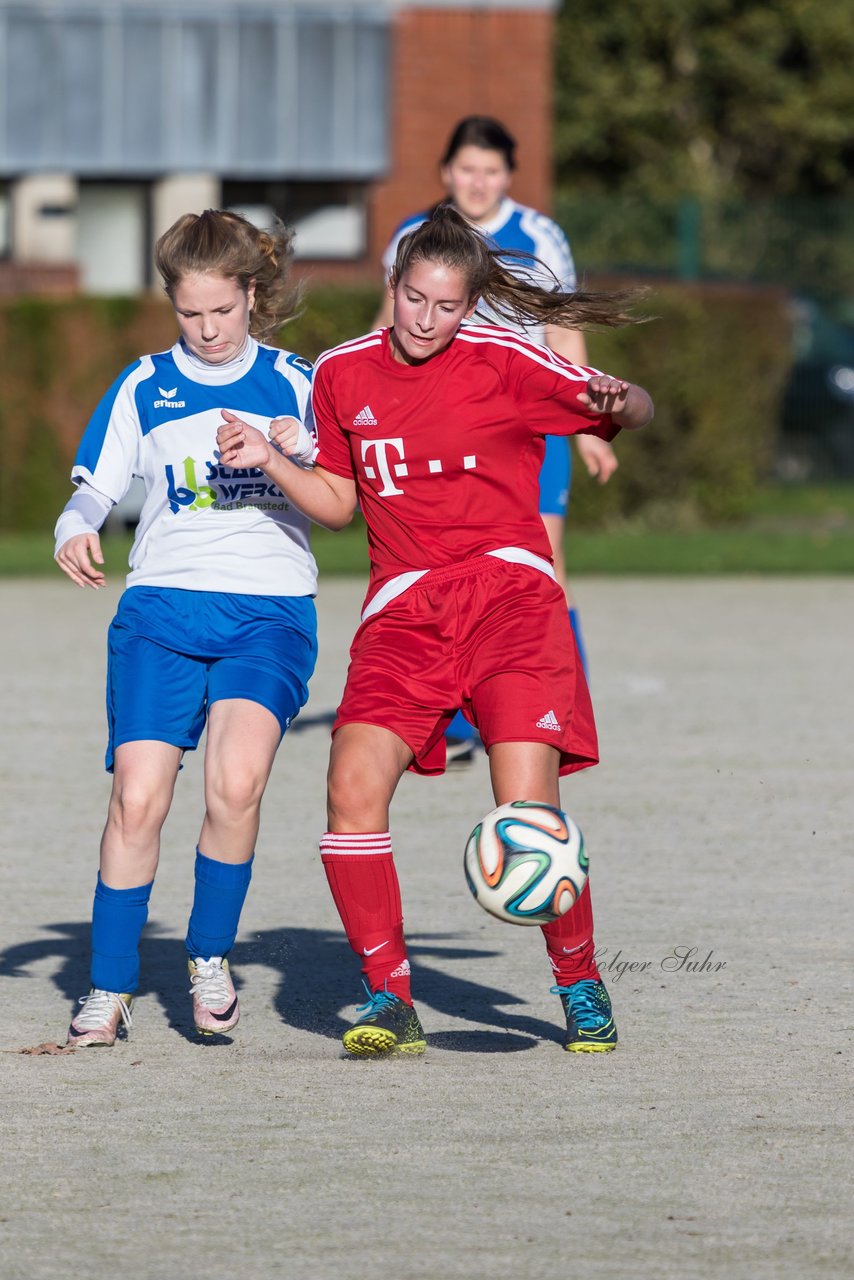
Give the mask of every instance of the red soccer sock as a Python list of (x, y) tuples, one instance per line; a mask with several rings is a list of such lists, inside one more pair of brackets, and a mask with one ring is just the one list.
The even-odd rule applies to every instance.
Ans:
[(578, 981), (590, 979), (599, 980), (600, 976), (595, 959), (595, 946), (593, 938), (593, 915), (588, 881), (575, 905), (563, 916), (542, 928), (550, 964), (555, 976), (555, 984), (567, 987)]
[(350, 945), (360, 958), (362, 971), (371, 992), (384, 988), (411, 1004), (410, 970), (403, 930), (401, 898), (389, 833), (341, 834), (326, 832), (320, 842), (321, 857), (331, 891)]

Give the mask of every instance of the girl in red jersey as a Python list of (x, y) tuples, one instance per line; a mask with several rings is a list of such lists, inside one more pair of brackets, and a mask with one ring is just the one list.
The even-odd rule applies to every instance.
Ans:
[[(498, 249), (526, 251), (545, 266), (549, 283), (568, 291), (576, 287), (576, 271), (571, 248), (563, 231), (550, 217), (509, 197), (516, 167), (516, 140), (500, 120), (473, 114), (460, 120), (452, 130), (440, 163), (440, 177), (450, 203)], [(540, 513), (547, 530), (556, 577), (567, 594), (570, 617), (582, 664), (585, 660), (579, 612), (566, 576), (564, 545), (572, 467), (569, 440), (564, 436), (548, 436), (540, 481)], [(589, 474), (600, 484), (606, 484), (617, 468), (618, 459), (609, 442), (585, 432), (575, 437), (575, 448)], [(583, 332), (559, 326), (528, 328), (526, 337), (548, 346), (574, 364), (588, 365), (588, 356)], [(448, 729), (454, 762), (465, 763), (473, 758), (474, 731), (460, 714)], [(429, 217), (429, 210), (407, 217), (396, 229), (382, 259), (386, 276), (391, 272), (399, 239)], [(375, 325), (392, 325), (393, 298), (386, 291)], [(531, 263), (516, 257), (515, 269), (523, 275)], [(513, 256), (507, 262), (513, 269)]]
[[(446, 205), (400, 243), (391, 282), (395, 323), (325, 353), (316, 365), (312, 399), (318, 437), (315, 469), (302, 471), (286, 456), (296, 448), (297, 423), (276, 419), (267, 437), (228, 412), (217, 436), (223, 464), (262, 468), (304, 513), (329, 529), (343, 528), (360, 505), (368, 528), (372, 576), (333, 733), (328, 783), (328, 830), (320, 841), (324, 868), (351, 947), (360, 956), (368, 999), (343, 1041), (350, 1054), (422, 1053), (427, 1043), (412, 1001), (401, 904), (388, 827), (390, 803), (403, 771), (443, 772), (446, 728), (458, 706), (474, 721), (486, 747), (496, 805), (523, 798), (560, 807), (559, 776), (597, 763), (597, 740), (589, 696), (538, 508), (538, 479), (546, 434), (593, 433), (606, 440), (651, 421), (652, 401), (642, 388), (574, 364), (506, 327), (464, 324), (481, 298), (503, 318), (571, 326), (628, 323), (620, 297), (553, 292), (511, 273), (481, 235)], [(596, 968), (589, 887), (571, 910), (541, 930), (567, 1022), (566, 1050), (611, 1050), (617, 1039), (609, 998)]]

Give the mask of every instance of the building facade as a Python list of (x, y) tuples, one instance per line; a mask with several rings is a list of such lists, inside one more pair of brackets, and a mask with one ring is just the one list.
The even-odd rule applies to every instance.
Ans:
[(0, 0), (0, 292), (78, 289), (98, 293), (132, 293), (152, 286), (151, 244), (180, 213), (211, 207), (237, 208), (262, 225), (274, 212), (297, 228), (297, 253), (316, 277), (375, 278), (382, 249), (399, 217), (438, 198), (437, 161), (454, 121), (472, 112), (496, 115), (518, 136), (521, 162), (513, 191), (525, 201), (548, 209), (551, 189), (551, 41), (555, 0), (431, 0), (277, 0)]

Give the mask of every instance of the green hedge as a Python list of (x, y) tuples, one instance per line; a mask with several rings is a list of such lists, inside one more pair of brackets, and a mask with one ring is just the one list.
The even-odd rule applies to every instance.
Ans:
[(671, 286), (652, 291), (641, 306), (656, 319), (637, 327), (588, 335), (591, 363), (647, 387), (656, 405), (654, 422), (637, 434), (622, 432), (616, 443), (621, 467), (606, 487), (595, 486), (576, 464), (573, 485), (573, 523), (594, 524), (641, 516), (646, 527), (682, 527), (737, 518), (749, 510), (756, 489), (770, 471), (776, 439), (780, 401), (792, 360), (792, 342), (785, 295), (778, 291)]
[[(648, 526), (675, 527), (733, 518), (745, 512), (769, 462), (775, 435), (779, 397), (790, 363), (790, 341), (784, 296), (777, 292), (673, 286), (653, 291), (642, 305), (655, 318), (645, 325), (589, 336), (590, 360), (597, 366), (645, 385), (656, 401), (656, 421), (636, 437), (625, 433), (618, 439), (619, 471), (605, 488), (593, 484), (576, 464), (573, 488), (573, 522), (589, 526), (640, 519)], [(0, 529), (30, 530), (51, 528), (69, 493), (68, 475), (78, 440), (97, 401), (116, 376), (142, 352), (163, 349), (174, 340), (175, 328), (170, 308), (161, 299), (16, 299), (0, 305), (0, 445), (5, 463), (0, 474)], [(282, 330), (281, 344), (312, 358), (328, 347), (368, 329), (380, 300), (376, 288), (311, 289), (303, 315)]]

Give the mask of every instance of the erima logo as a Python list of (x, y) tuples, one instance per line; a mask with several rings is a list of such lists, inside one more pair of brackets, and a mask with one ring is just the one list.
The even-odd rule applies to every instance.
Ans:
[(556, 717), (553, 710), (548, 710), (537, 722), (536, 727), (554, 731), (560, 731), (561, 727), (559, 722)]
[(180, 401), (174, 399), (177, 393), (178, 387), (166, 391), (163, 387), (157, 387), (162, 398), (154, 401), (152, 406), (156, 409), (167, 407), (181, 408), (186, 407), (186, 402), (182, 400)]
[(353, 421), (353, 426), (374, 426), (379, 425), (375, 416), (374, 416), (370, 406), (366, 405), (357, 415)]

